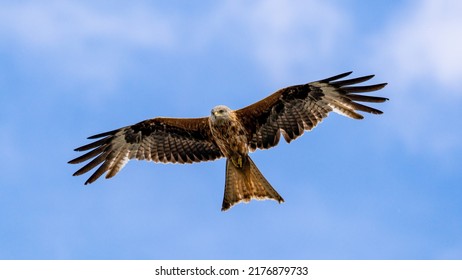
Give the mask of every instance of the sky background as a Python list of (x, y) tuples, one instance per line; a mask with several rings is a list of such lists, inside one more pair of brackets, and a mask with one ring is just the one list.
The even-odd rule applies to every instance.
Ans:
[[(462, 0), (388, 1), (235, 1), (73, 1), (0, 1), (0, 259), (462, 259), (462, 93)], [(222, 104), (237, 109), (257, 101), (282, 87), (317, 80), (351, 70), (354, 76), (377, 74), (370, 83), (389, 82), (388, 86), (377, 94), (391, 98), (389, 102), (376, 106), (385, 112), (382, 116), (368, 115), (361, 122), (332, 114), (315, 129), (288, 145), (283, 140), (276, 148), (251, 154), (258, 167), (287, 202), (279, 205), (273, 201), (254, 201), (249, 204), (239, 204), (226, 212), (220, 211), (224, 187), (225, 160), (188, 165), (159, 164), (131, 160), (117, 176), (109, 180), (101, 179), (88, 186), (82, 185), (88, 176), (70, 176), (80, 167), (66, 162), (80, 155), (72, 149), (90, 142), (85, 137), (158, 116), (187, 117), (205, 117), (215, 105)]]

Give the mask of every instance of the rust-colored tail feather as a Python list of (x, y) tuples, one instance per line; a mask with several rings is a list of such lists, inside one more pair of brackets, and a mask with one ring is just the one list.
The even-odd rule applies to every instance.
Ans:
[(243, 163), (243, 167), (241, 168), (236, 167), (231, 161), (227, 160), (226, 163), (226, 178), (224, 198), (221, 211), (226, 211), (235, 204), (241, 202), (248, 202), (252, 199), (272, 199), (277, 201), (281, 204), (284, 200), (263, 176), (249, 156), (247, 156)]

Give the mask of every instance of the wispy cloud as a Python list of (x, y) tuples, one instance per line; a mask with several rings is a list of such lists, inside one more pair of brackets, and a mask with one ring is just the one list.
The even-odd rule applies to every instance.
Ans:
[(121, 46), (150, 48), (163, 47), (169, 47), (175, 39), (170, 19), (166, 16), (155, 10), (152, 6), (146, 7), (142, 5), (131, 5), (114, 9), (93, 5), (89, 2), (65, 1), (54, 1), (47, 5), (34, 2), (3, 5), (0, 22), (4, 35), (35, 48), (56, 49), (73, 45), (77, 48), (90, 48), (92, 41), (97, 40), (116, 43), (116, 47)]
[(272, 78), (283, 79), (307, 69), (319, 69), (320, 63), (315, 63), (315, 59), (327, 59), (348, 25), (349, 19), (342, 10), (328, 2), (292, 0), (283, 2), (279, 1), (225, 1), (206, 7), (201, 14), (170, 13), (159, 10), (151, 4), (142, 2), (132, 5), (98, 6), (92, 2), (80, 1), (53, 1), (46, 5), (36, 2), (3, 4), (0, 10), (0, 34), (9, 40), (7, 44), (39, 57), (47, 56), (48, 63), (54, 62), (75, 78), (108, 80), (110, 84), (123, 68), (127, 68), (127, 56), (138, 50), (167, 50), (175, 52), (194, 51), (199, 52), (219, 42), (226, 42), (232, 50), (241, 50)]
[(377, 55), (386, 75), (390, 80), (389, 90), (393, 92), (392, 98), (390, 115), (393, 122), (392, 135), (398, 136), (412, 152), (430, 154), (438, 157), (445, 158), (455, 151), (462, 149), (462, 131), (454, 128), (454, 121), (461, 118), (462, 92), (459, 87), (462, 76), (462, 39), (457, 35), (462, 33), (462, 19), (459, 13), (462, 9), (462, 3), (458, 1), (445, 0), (443, 1), (428, 0), (424, 1), (413, 1), (408, 4), (407, 8), (394, 17), (390, 17), (388, 26), (376, 37), (376, 45)]
[[(447, 0), (440, 1), (434, 0), (411, 2), (407, 9), (401, 12), (396, 18), (392, 18), (385, 37), (385, 53), (395, 66), (396, 76), (401, 77), (409, 82), (415, 82), (424, 79), (435, 82), (450, 89), (456, 89), (462, 76), (462, 38), (458, 35), (462, 33), (462, 19), (460, 15), (462, 5), (461, 1)], [(437, 93), (442, 97), (456, 95), (462, 98), (462, 90), (448, 90)]]
[(65, 1), (51, 1), (46, 4), (39, 2), (13, 2), (1, 5), (0, 14), (0, 33), (4, 40), (0, 47), (10, 48), (19, 56), (30, 56), (26, 59), (33, 59), (42, 60), (56, 69), (51, 70), (65, 73), (77, 81), (84, 80), (104, 80), (110, 84), (120, 75), (119, 71), (125, 67), (127, 56), (138, 50), (153, 49), (165, 49), (170, 47), (176, 40), (170, 18), (152, 8), (141, 5), (129, 5), (125, 7), (99, 6), (91, 2)]
[[(253, 60), (272, 80), (287, 81), (288, 77), (301, 76), (314, 69), (321, 70), (326, 61), (331, 59), (335, 46), (345, 37), (350, 25), (350, 20), (347, 13), (339, 7), (327, 1), (303, 1), (299, 0), (283, 1), (268, 1), (225, 1), (215, 8), (203, 22), (200, 31), (206, 30), (209, 40), (219, 40), (228, 39), (234, 48), (243, 49)], [(231, 28), (235, 30), (241, 30), (236, 38), (225, 34)], [(197, 36), (204, 37), (198, 32)]]

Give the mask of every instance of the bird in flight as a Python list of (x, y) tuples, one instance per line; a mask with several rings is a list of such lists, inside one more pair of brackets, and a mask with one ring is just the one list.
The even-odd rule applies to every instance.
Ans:
[(90, 184), (106, 173), (105, 177), (110, 178), (116, 175), (130, 159), (134, 159), (168, 163), (190, 163), (215, 160), (224, 157), (226, 158), (226, 173), (224, 197), (221, 210), (226, 211), (238, 202), (248, 202), (252, 199), (273, 199), (280, 203), (285, 201), (265, 178), (248, 155), (257, 149), (267, 149), (278, 145), (281, 134), (287, 143), (302, 135), (305, 130), (311, 130), (332, 111), (354, 119), (363, 119), (357, 111), (375, 114), (383, 114), (378, 110), (357, 102), (381, 103), (389, 99), (381, 97), (362, 95), (357, 93), (377, 91), (385, 87), (386, 83), (370, 85), (357, 85), (375, 77), (371, 75), (350, 79), (343, 79), (353, 72), (348, 72), (336, 76), (305, 84), (286, 87), (253, 104), (238, 110), (233, 110), (223, 105), (215, 106), (208, 117), (196, 118), (173, 118), (159, 117), (142, 121), (132, 125), (88, 137), (88, 139), (99, 139), (91, 143), (75, 149), (75, 151), (88, 151), (83, 155), (68, 162), (72, 165), (91, 160), (72, 175), (81, 175), (100, 165), (84, 184)]

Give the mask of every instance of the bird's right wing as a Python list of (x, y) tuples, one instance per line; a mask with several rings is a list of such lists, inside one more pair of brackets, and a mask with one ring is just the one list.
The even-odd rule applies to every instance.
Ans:
[(101, 164), (84, 184), (88, 184), (93, 182), (106, 172), (106, 178), (110, 178), (117, 174), (130, 159), (136, 159), (160, 162), (187, 163), (214, 160), (223, 156), (212, 138), (207, 118), (157, 118), (146, 120), (136, 124), (89, 137), (88, 139), (103, 138), (75, 149), (75, 151), (90, 151), (85, 154), (70, 161), (71, 165), (93, 159), (72, 175), (82, 175)]
[(285, 140), (289, 142), (299, 137), (307, 130), (311, 130), (327, 116), (329, 112), (333, 111), (354, 119), (360, 119), (364, 118), (357, 111), (375, 114), (382, 114), (380, 110), (362, 104), (357, 102), (366, 102), (379, 103), (388, 100), (387, 98), (372, 96), (360, 95), (356, 93), (370, 92), (382, 89), (387, 83), (368, 85), (357, 85), (370, 79), (375, 75), (366, 76), (350, 79), (340, 80), (352, 73), (348, 72), (333, 77), (301, 85), (292, 86), (281, 89), (264, 99), (235, 112), (250, 136), (249, 145), (251, 150), (260, 149), (267, 149), (278, 145), (281, 133)]

